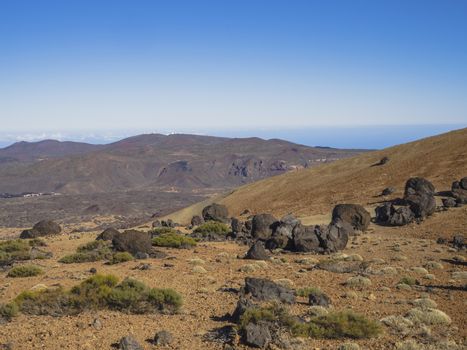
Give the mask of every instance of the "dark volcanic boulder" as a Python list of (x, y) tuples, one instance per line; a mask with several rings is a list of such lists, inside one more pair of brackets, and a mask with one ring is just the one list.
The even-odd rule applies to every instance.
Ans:
[(467, 177), (463, 177), (460, 181), (455, 181), (452, 185), (452, 195), (455, 199), (457, 203), (457, 204), (461, 205), (462, 204), (467, 204)]
[(112, 241), (115, 236), (116, 235), (120, 233), (119, 231), (114, 228), (110, 227), (106, 229), (95, 239), (97, 240), (101, 240)]
[(460, 184), (460, 186), (461, 188), (465, 190), (467, 190), (467, 177), (462, 178), (459, 182)]
[(122, 232), (115, 235), (112, 241), (113, 246), (115, 250), (120, 251), (126, 251), (134, 255), (138, 253), (146, 253), (150, 254), (152, 250), (152, 244), (150, 236), (148, 233), (135, 230), (129, 230)]
[(311, 226), (299, 225), (293, 229), (293, 236), (294, 250), (298, 252), (305, 252), (320, 253), (324, 250), (321, 246), (320, 241), (318, 235), (319, 226)]
[(254, 298), (260, 301), (277, 301), (285, 303), (291, 304), (295, 302), (295, 296), (293, 290), (290, 289), (275, 283), (267, 279), (264, 279), (248, 277), (245, 280), (245, 285), (244, 290), (245, 294), (250, 294)]
[(196, 215), (192, 217), (191, 221), (191, 225), (194, 226), (198, 226), (204, 223), (204, 221), (203, 217), (199, 216), (200, 215)]
[(276, 218), (270, 214), (258, 214), (253, 217), (252, 222), (252, 228), (251, 233), (254, 239), (266, 240), (270, 238), (274, 230), (275, 226), (278, 223)]
[(19, 237), (25, 239), (30, 238), (34, 238), (58, 234), (61, 232), (61, 228), (58, 224), (53, 221), (49, 220), (42, 220), (34, 225), (32, 229), (23, 231)]
[(410, 208), (408, 207), (398, 207), (400, 208), (395, 209), (390, 219), (388, 220), (387, 224), (390, 226), (401, 226), (406, 225), (410, 223), (414, 220), (414, 215)]
[(337, 221), (325, 227), (320, 227), (316, 229), (320, 243), (320, 244), (324, 251), (329, 253), (344, 249), (348, 242), (349, 236), (353, 234), (354, 231), (352, 226), (348, 223), (343, 221)]
[(382, 160), (381, 158), (379, 162), (374, 165), (379, 166), (380, 166), (385, 164), (389, 162), (390, 158), (389, 160), (389, 157), (386, 156), (382, 158)]
[(418, 194), (413, 194), (405, 196), (404, 201), (409, 205), (410, 209), (414, 214), (418, 218), (424, 218), (431, 215), (435, 212), (436, 208), (436, 201), (433, 195), (426, 193), (422, 192)]
[(259, 241), (257, 241), (257, 242), (253, 244), (246, 254), (245, 259), (260, 260), (268, 260), (269, 256), (263, 245), (263, 243)]
[(231, 316), (231, 320), (235, 323), (239, 323), (242, 316), (244, 314), (247, 309), (252, 309), (250, 308), (258, 307), (249, 299), (241, 296), (237, 302), (236, 308), (235, 309)]
[(414, 177), (407, 180), (405, 187), (404, 196), (407, 196), (415, 194), (425, 194), (433, 196), (435, 193), (435, 188), (433, 184), (429, 181), (427, 179), (418, 177)]
[(271, 341), (272, 341), (272, 337), (269, 328), (270, 324), (263, 321), (257, 323), (249, 322), (244, 329), (243, 340), (245, 344), (253, 347), (262, 348), (266, 348)]
[(414, 215), (409, 207), (400, 207), (396, 209), (391, 203), (385, 203), (375, 208), (376, 218), (376, 222), (380, 224), (391, 226), (402, 226), (408, 224), (414, 220)]
[(311, 252), (318, 253), (323, 251), (318, 237), (319, 227), (317, 226), (311, 226), (299, 225), (294, 228), (293, 232), (293, 236), (294, 250), (300, 252)]
[(238, 233), (247, 231), (246, 230), (245, 225), (242, 221), (237, 218), (232, 218), (231, 221), (231, 228), (233, 233)]
[(202, 211), (202, 217), (203, 217), (205, 221), (216, 221), (226, 223), (228, 222), (228, 210), (226, 206), (214, 203), (213, 204), (206, 206)]
[(370, 223), (371, 217), (369, 213), (360, 205), (354, 204), (339, 204), (334, 207), (332, 215), (332, 223), (337, 223), (335, 222), (341, 221), (349, 223), (356, 230), (365, 231), (368, 227)]
[(160, 221), (158, 220), (156, 220), (152, 222), (152, 226), (153, 228), (160, 227), (162, 226)]

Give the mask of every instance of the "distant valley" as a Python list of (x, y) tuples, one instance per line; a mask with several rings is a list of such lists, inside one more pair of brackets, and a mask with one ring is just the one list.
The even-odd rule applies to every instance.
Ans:
[[(154, 214), (178, 209), (210, 195), (224, 192), (238, 186), (265, 178), (353, 156), (364, 151), (335, 149), (326, 147), (309, 147), (277, 139), (265, 140), (258, 138), (228, 138), (181, 134), (166, 135), (158, 134), (146, 134), (128, 138), (106, 145), (95, 145), (84, 143), (47, 140), (36, 142), (19, 142), (0, 150), (0, 179), (1, 207), (0, 224), (11, 226), (28, 225), (42, 215), (65, 219), (83, 215), (127, 215), (145, 217)], [(25, 208), (32, 205), (35, 209), (33, 218)], [(116, 204), (114, 198), (120, 198)]]

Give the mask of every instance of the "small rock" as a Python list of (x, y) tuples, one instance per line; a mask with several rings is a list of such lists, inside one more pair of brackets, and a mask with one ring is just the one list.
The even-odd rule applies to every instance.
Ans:
[(136, 341), (136, 339), (131, 336), (122, 337), (119, 343), (119, 349), (122, 350), (144, 350), (142, 346)]
[(168, 345), (173, 342), (173, 337), (171, 333), (167, 331), (163, 330), (156, 333), (154, 339), (154, 344), (160, 346), (164, 346)]

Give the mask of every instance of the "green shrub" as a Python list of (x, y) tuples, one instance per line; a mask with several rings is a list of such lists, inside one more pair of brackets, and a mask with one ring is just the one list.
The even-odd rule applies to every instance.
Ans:
[(314, 287), (307, 287), (299, 289), (296, 291), (296, 295), (302, 297), (307, 297), (311, 294), (320, 295), (324, 294), (323, 293), (320, 288)]
[(403, 276), (399, 282), (399, 283), (404, 284), (406, 284), (410, 286), (413, 286), (417, 284), (417, 280), (415, 278), (407, 276), (404, 277)]
[(2, 319), (8, 321), (9, 321), (14, 317), (18, 315), (19, 309), (17, 304), (13, 302), (13, 303), (4, 304), (0, 304), (0, 320)]
[(35, 265), (22, 265), (20, 266), (16, 266), (14, 267), (8, 272), (7, 277), (30, 277), (39, 275), (44, 273), (42, 269), (39, 267)]
[(48, 256), (46, 252), (42, 252), (36, 248), (33, 255), (31, 253), (31, 247), (44, 246), (37, 240), (28, 240), (18, 239), (14, 240), (0, 241), (0, 266), (10, 264), (16, 261), (21, 261), (35, 259), (47, 258)]
[(61, 258), (59, 262), (67, 264), (73, 263), (77, 263), (92, 262), (107, 259), (112, 259), (112, 252), (110, 246), (110, 242), (105, 241), (101, 240), (96, 240), (80, 246), (77, 248), (77, 252), (73, 254), (67, 255)]
[(174, 233), (170, 233), (166, 234), (163, 234), (152, 239), (152, 243), (154, 246), (165, 247), (179, 248), (184, 247), (192, 247), (196, 245), (196, 241), (192, 238), (182, 234)]
[(112, 258), (109, 262), (109, 264), (116, 264), (125, 262), (133, 260), (133, 256), (130, 253), (126, 252), (118, 252), (113, 254)]
[(352, 338), (356, 339), (376, 337), (381, 331), (381, 327), (378, 322), (366, 319), (364, 316), (356, 314), (350, 311), (331, 312), (327, 314), (313, 317), (307, 322), (300, 322), (297, 318), (292, 316), (282, 307), (274, 306), (267, 308), (257, 308), (247, 309), (240, 319), (239, 328), (244, 329), (249, 322), (257, 323), (262, 320), (277, 322), (295, 336), (305, 336), (315, 338), (335, 339), (346, 338)]
[(117, 278), (112, 275), (102, 275), (98, 274), (86, 280), (67, 291), (60, 289), (51, 289), (35, 291), (26, 291), (17, 296), (15, 300), (21, 311), (26, 314), (59, 316), (76, 314), (86, 310), (109, 309), (135, 314), (152, 313), (159, 311), (174, 312), (178, 311), (182, 303), (181, 295), (170, 289), (153, 289), (148, 287), (143, 283), (136, 280), (127, 278), (119, 284)]
[(154, 236), (164, 234), (173, 233), (177, 233), (177, 230), (173, 229), (175, 228), (167, 227), (156, 227), (149, 231), (150, 234)]
[(207, 235), (212, 233), (216, 234), (227, 235), (229, 232), (229, 228), (226, 224), (219, 222), (211, 221), (209, 221), (202, 224), (196, 228), (193, 232), (196, 233), (203, 235)]

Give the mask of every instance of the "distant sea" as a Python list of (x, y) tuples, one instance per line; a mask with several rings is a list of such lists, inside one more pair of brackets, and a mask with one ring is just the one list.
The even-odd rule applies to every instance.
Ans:
[(454, 125), (450, 124), (430, 125), (353, 126), (345, 127), (306, 127), (298, 129), (195, 129), (172, 130), (153, 129), (76, 131), (30, 132), (0, 132), (0, 149), (18, 141), (37, 141), (45, 139), (55, 139), (63, 141), (76, 141), (97, 144), (104, 144), (117, 141), (123, 138), (145, 133), (160, 133), (164, 134), (177, 133), (190, 133), (204, 135), (228, 137), (258, 137), (266, 139), (277, 138), (305, 145), (340, 148), (367, 149), (380, 149), (395, 145), (404, 143), (450, 131), (467, 127), (467, 123), (464, 125), (460, 124)]

